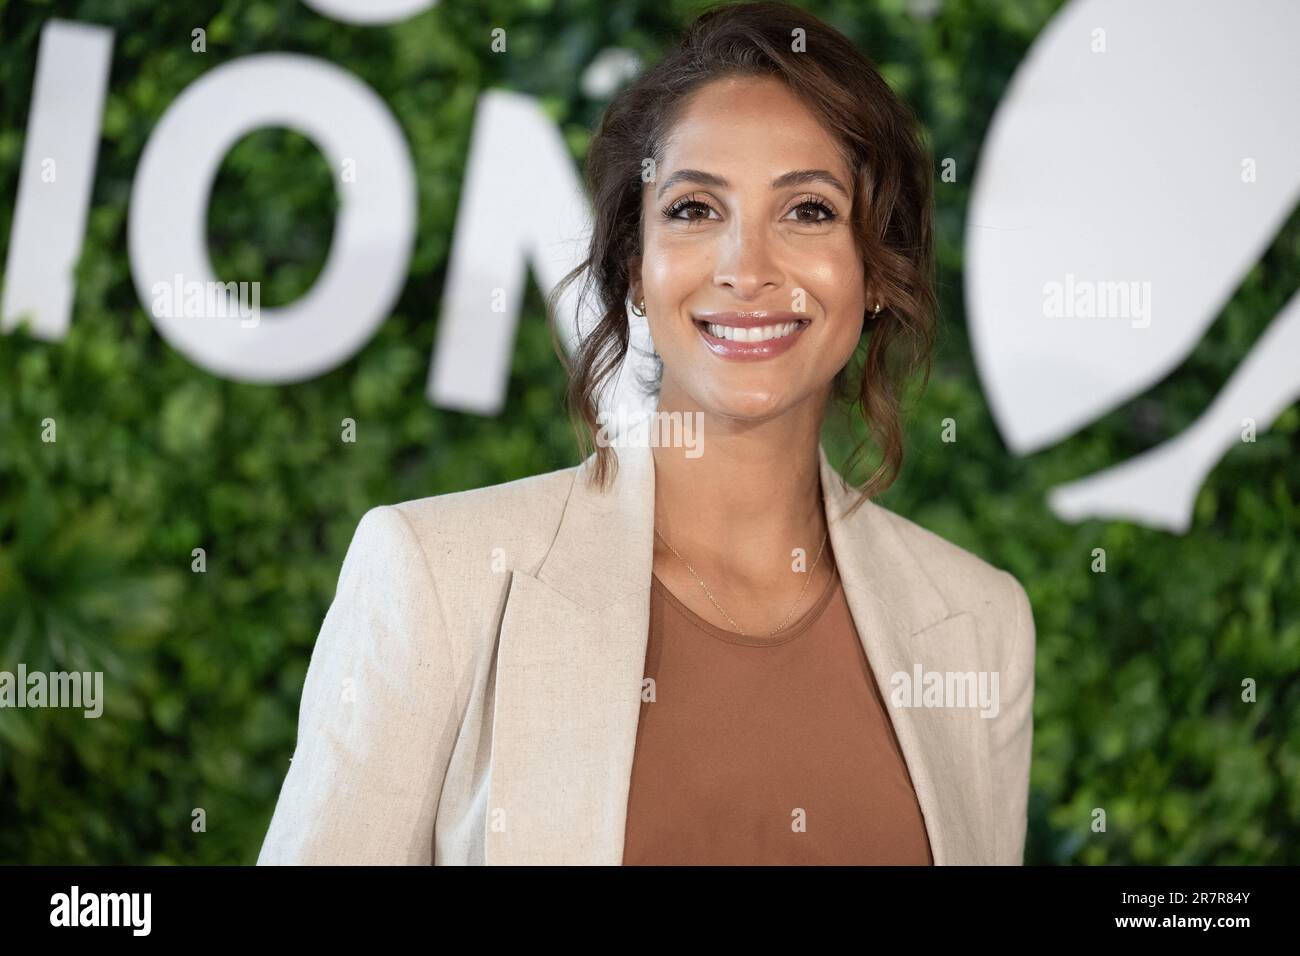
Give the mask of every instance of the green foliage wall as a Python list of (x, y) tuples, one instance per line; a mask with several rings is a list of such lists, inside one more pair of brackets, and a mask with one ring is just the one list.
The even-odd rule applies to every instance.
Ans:
[[(603, 103), (585, 100), (576, 82), (602, 48), (627, 45), (652, 60), (698, 6), (680, 2), (447, 2), (397, 27), (346, 27), (289, 0), (0, 2), (0, 255), (7, 247), (41, 25), (54, 16), (114, 28), (113, 66), (71, 332), (59, 343), (36, 341), (22, 330), (0, 337), (0, 669), (103, 669), (110, 693), (102, 719), (57, 710), (0, 712), (0, 863), (249, 863), (255, 860), (292, 748), (304, 670), (356, 521), (372, 505), (496, 483), (577, 463), (576, 445), (562, 411), (563, 375), (549, 343), (538, 290), (530, 289), (503, 415), (488, 419), (432, 408), (423, 396), (475, 101), (490, 86), (537, 95), (561, 124), (578, 164)], [(1300, 226), (1290, 221), (1196, 352), (1159, 386), (1059, 447), (1026, 460), (1010, 457), (996, 432), (973, 369), (961, 298), (962, 234), (967, 196), (988, 120), (1021, 56), (1058, 6), (1057, 0), (946, 1), (932, 16), (915, 15), (903, 1), (807, 3), (866, 50), (926, 120), (936, 157), (956, 160), (957, 183), (938, 183), (941, 299), (947, 328), (929, 389), (913, 410), (907, 469), (884, 503), (1016, 574), (1029, 590), (1039, 631), (1029, 863), (1294, 863), (1300, 860), (1300, 663), (1298, 409), (1228, 455), (1200, 494), (1193, 531), (1180, 537), (1120, 523), (1061, 524), (1044, 506), (1048, 487), (1113, 463), (1178, 432), (1208, 404), (1300, 277)], [(261, 51), (301, 51), (353, 70), (390, 105), (410, 141), (419, 181), (419, 234), (407, 286), (393, 314), (356, 358), (315, 381), (280, 388), (230, 383), (202, 371), (163, 343), (134, 294), (126, 258), (126, 214), (136, 162), (157, 118), (188, 83), (222, 62)], [(262, 279), (264, 305), (288, 302), (309, 287), (330, 245), (334, 196), (325, 162), (301, 136), (268, 130), (245, 138), (225, 161), (208, 217), (214, 260), (223, 278)], [(843, 461), (851, 430), (835, 415), (826, 437)], [(511, 53), (490, 53), (489, 32), (507, 27)], [(190, 572), (191, 548), (207, 549), (207, 574)], [(342, 418), (357, 420), (358, 443), (339, 441)], [(1107, 573), (1089, 571), (1094, 547), (1108, 550)], [(1107, 833), (1089, 830), (1093, 807), (1107, 809)], [(957, 420), (958, 442), (940, 442), (941, 420)], [(208, 52), (191, 52), (191, 30), (207, 29)], [(1240, 682), (1258, 681), (1258, 703), (1241, 702)], [(44, 418), (57, 420), (58, 443), (39, 440)], [(206, 811), (206, 833), (191, 832), (193, 809)]]

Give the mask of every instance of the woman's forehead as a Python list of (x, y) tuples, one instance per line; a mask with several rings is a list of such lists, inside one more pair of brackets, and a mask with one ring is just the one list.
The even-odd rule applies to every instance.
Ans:
[(825, 168), (843, 180), (849, 175), (838, 143), (807, 106), (782, 84), (770, 79), (716, 81), (698, 91), (678, 118), (666, 140), (658, 175), (665, 178), (681, 167), (705, 170), (727, 178), (761, 179), (765, 183), (791, 170)]

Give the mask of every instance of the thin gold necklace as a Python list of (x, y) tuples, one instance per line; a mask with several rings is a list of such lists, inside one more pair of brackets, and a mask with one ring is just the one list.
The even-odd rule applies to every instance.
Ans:
[[(749, 637), (720, 605), (707, 586), (692, 566), (663, 536), (656, 527), (655, 533), (674, 554), (679, 558), (699, 584), (715, 607), (729, 622), (735, 632), (745, 637)], [(777, 628), (769, 633), (768, 637), (774, 636), (786, 627), (795, 609), (803, 598), (822, 555), (827, 538), (829, 527), (827, 526), (816, 558), (812, 567), (808, 573), (803, 589), (783, 621)]]

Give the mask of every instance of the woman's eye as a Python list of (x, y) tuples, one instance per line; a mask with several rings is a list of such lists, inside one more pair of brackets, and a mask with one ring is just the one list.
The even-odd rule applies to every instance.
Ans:
[[(792, 211), (800, 223), (814, 224), (832, 221), (836, 218), (835, 212), (824, 203), (818, 200), (807, 200), (798, 204)], [(817, 213), (821, 214), (820, 219)], [(805, 213), (809, 215), (801, 215)]]
[[(698, 221), (702, 219), (707, 219), (711, 210), (707, 204), (697, 200), (682, 200), (672, 205), (666, 212), (667, 218), (689, 221)], [(687, 210), (699, 210), (704, 215), (698, 216), (681, 216), (680, 213)]]

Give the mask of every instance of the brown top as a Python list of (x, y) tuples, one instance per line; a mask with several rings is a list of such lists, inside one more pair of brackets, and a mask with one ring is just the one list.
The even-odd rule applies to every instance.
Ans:
[(902, 753), (835, 571), (813, 606), (775, 637), (743, 637), (700, 618), (653, 576), (645, 676), (652, 679), (643, 695), (629, 793), (623, 861), (624, 865), (889, 864), (933, 864), (927, 833)]

